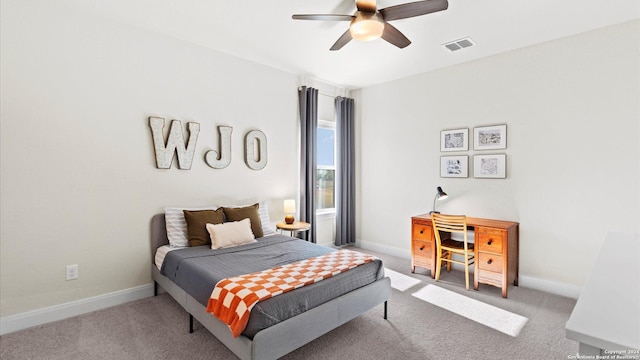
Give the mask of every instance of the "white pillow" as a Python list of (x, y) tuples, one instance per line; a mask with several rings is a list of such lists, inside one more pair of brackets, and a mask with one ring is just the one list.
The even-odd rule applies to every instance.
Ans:
[(188, 247), (188, 237), (187, 224), (184, 215), (183, 210), (215, 210), (219, 207), (213, 207), (209, 207), (191, 208), (165, 207), (165, 216), (167, 236), (171, 247)]
[(251, 224), (250, 219), (247, 218), (240, 221), (221, 223), (223, 224), (213, 224), (207, 223), (206, 228), (210, 235), (212, 245), (211, 248), (215, 249), (235, 246), (250, 243), (257, 242), (254, 237), (253, 233), (251, 230)]

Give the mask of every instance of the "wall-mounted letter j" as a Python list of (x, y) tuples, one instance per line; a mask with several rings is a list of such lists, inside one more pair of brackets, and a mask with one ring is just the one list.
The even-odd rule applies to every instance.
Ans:
[(233, 128), (228, 126), (218, 126), (218, 131), (220, 135), (219, 151), (210, 150), (205, 153), (205, 161), (211, 168), (218, 169), (226, 168), (230, 164), (231, 160), (231, 135)]

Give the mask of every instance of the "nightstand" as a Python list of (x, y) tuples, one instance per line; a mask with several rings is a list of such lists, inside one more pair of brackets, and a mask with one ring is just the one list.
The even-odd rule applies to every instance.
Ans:
[(289, 231), (291, 237), (298, 237), (300, 232), (306, 232), (310, 230), (310, 224), (306, 222), (295, 222), (291, 224), (286, 224), (285, 222), (281, 222), (276, 225), (276, 226), (278, 230), (280, 230), (281, 235), (283, 231)]

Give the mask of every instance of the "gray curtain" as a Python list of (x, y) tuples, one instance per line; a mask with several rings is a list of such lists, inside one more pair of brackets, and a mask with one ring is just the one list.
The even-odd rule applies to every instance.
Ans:
[(355, 229), (356, 225), (355, 218), (355, 149), (354, 100), (349, 98), (337, 97), (335, 100), (337, 119), (336, 128), (337, 145), (336, 184), (336, 232), (335, 245), (339, 246), (355, 243)]
[(301, 134), (300, 199), (300, 213), (299, 220), (307, 222), (311, 224), (311, 228), (306, 235), (308, 241), (315, 243), (316, 239), (315, 208), (315, 191), (317, 174), (316, 170), (317, 164), (316, 150), (318, 115), (318, 90), (313, 88), (303, 86), (298, 89), (299, 95), (299, 105), (301, 128)]

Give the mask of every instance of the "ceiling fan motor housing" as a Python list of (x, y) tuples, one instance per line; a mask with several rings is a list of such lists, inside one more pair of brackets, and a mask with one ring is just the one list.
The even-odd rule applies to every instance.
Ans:
[(350, 25), (350, 32), (353, 39), (364, 41), (368, 41), (380, 38), (383, 34), (385, 23), (383, 17), (377, 12), (370, 12), (356, 11), (355, 16)]

